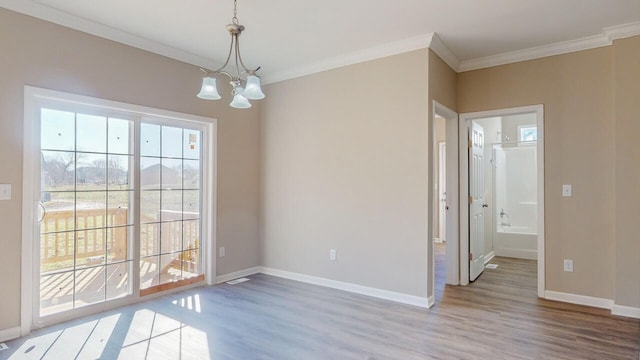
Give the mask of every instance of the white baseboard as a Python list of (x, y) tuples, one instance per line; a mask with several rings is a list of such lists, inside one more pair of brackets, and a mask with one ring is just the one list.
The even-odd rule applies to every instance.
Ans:
[(22, 327), (19, 326), (15, 327), (2, 330), (0, 330), (0, 342), (2, 342), (12, 340), (20, 337), (21, 335), (21, 328)]
[(532, 260), (537, 260), (537, 250), (524, 249), (510, 248), (495, 248), (495, 256), (496, 256), (525, 259)]
[(429, 308), (429, 299), (411, 295), (368, 287), (351, 283), (344, 282), (296, 273), (265, 267), (263, 267), (261, 272), (265, 274), (302, 282), (341, 290), (364, 295), (425, 308)]
[(495, 256), (495, 253), (496, 252), (492, 251), (490, 253), (485, 256), (484, 263), (485, 265), (489, 263)]
[(217, 276), (216, 276), (215, 280), (216, 284), (218, 284), (239, 278), (256, 274), (261, 272), (262, 267), (254, 267), (250, 268), (234, 272)]
[(633, 318), (640, 319), (640, 308), (635, 307), (631, 307), (619, 305), (614, 304), (611, 309), (612, 316), (613, 315), (628, 317)]
[(574, 294), (558, 292), (546, 290), (545, 293), (545, 299), (550, 300), (565, 302), (574, 304), (583, 305), (611, 310), (613, 305), (613, 300), (586, 296)]
[(428, 296), (427, 303), (427, 307), (430, 308), (435, 304), (435, 298), (434, 296), (430, 296), (429, 298)]

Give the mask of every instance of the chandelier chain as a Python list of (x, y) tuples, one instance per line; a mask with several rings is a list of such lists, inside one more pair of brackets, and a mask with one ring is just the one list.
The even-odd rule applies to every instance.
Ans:
[(237, 10), (237, 0), (234, 0), (234, 11), (233, 13), (234, 15), (232, 19), (232, 23), (236, 25), (238, 25)]

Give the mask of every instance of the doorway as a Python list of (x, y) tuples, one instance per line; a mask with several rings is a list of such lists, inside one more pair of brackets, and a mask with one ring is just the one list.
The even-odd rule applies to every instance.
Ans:
[(437, 297), (436, 288), (440, 289), (444, 288), (444, 284), (459, 285), (459, 267), (457, 261), (450, 261), (449, 256), (457, 257), (459, 251), (458, 234), (458, 151), (457, 143), (458, 133), (458, 114), (434, 100), (433, 107), (431, 132), (432, 156), (431, 160), (433, 165), (431, 174), (432, 188), (431, 205), (432, 213), (431, 220), (433, 232), (430, 239), (432, 270), (433, 277), (432, 282), (432, 294)]
[[(477, 278), (484, 270), (486, 263), (495, 255), (537, 259), (538, 296), (543, 296), (544, 288), (544, 166), (543, 105), (461, 114), (459, 122), (459, 139), (460, 199), (459, 203), (460, 235), (460, 284), (465, 285)], [(504, 167), (529, 164), (514, 171)], [(504, 194), (505, 188), (513, 191), (509, 197)], [(447, 260), (456, 261), (447, 254)], [(516, 219), (522, 223), (513, 224)]]

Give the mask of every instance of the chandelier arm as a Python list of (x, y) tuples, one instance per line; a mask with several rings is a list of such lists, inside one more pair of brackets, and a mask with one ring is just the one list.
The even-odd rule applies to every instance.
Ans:
[(232, 38), (229, 49), (229, 52), (225, 62), (222, 66), (211, 72), (216, 73), (221, 73), (221, 72), (228, 64), (230, 60), (233, 49), (233, 33), (231, 36)]
[(239, 62), (242, 67), (243, 71), (242, 70), (241, 74), (247, 74), (254, 75), (260, 68), (261, 67), (256, 67), (258, 68), (252, 70), (247, 67), (243, 62), (239, 49), (239, 40), (237, 37), (236, 42), (237, 48), (236, 46), (237, 55)]

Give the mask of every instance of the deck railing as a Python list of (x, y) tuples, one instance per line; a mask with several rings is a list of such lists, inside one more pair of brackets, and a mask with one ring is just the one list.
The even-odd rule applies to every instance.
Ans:
[[(42, 266), (53, 269), (55, 264), (72, 263), (74, 259), (82, 259), (83, 265), (103, 262), (105, 255), (112, 258), (125, 260), (129, 258), (129, 231), (133, 231), (133, 226), (127, 226), (129, 214), (128, 208), (105, 209), (77, 209), (74, 216), (74, 210), (48, 210), (41, 224), (40, 256)], [(140, 247), (142, 256), (160, 254), (159, 244), (160, 226), (164, 233), (177, 235), (166, 237), (165, 241), (172, 241), (176, 244), (164, 244), (163, 247), (181, 249), (183, 234), (184, 239), (197, 239), (185, 245), (184, 250), (198, 247), (198, 238), (199, 228), (195, 222), (176, 222), (141, 224), (140, 231)]]

